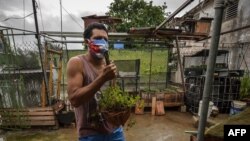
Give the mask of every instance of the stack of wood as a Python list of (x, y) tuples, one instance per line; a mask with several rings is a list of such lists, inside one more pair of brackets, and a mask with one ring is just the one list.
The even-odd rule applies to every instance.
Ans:
[(156, 116), (165, 115), (164, 102), (161, 100), (156, 100), (156, 97), (152, 97), (152, 115), (158, 115)]
[(14, 127), (21, 128), (25, 128), (33, 126), (53, 126), (57, 127), (58, 126), (56, 116), (55, 118), (55, 113), (52, 107), (48, 107), (40, 108), (42, 107), (39, 107), (35, 108), (26, 108), (22, 109), (8, 108), (0, 109), (0, 122), (1, 120), (0, 126), (3, 128), (10, 128)]

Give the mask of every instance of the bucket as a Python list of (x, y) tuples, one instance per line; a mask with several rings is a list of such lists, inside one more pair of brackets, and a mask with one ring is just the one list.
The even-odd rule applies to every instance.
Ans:
[[(212, 108), (214, 104), (211, 100), (209, 103), (209, 104), (207, 116), (207, 118), (209, 118), (212, 111)], [(202, 99), (199, 103), (198, 116), (200, 116), (201, 112), (202, 103)]]
[(246, 102), (238, 101), (234, 100), (236, 101), (233, 101), (231, 102), (230, 115), (234, 115), (240, 113), (243, 109), (244, 111), (244, 109), (247, 105), (247, 103)]

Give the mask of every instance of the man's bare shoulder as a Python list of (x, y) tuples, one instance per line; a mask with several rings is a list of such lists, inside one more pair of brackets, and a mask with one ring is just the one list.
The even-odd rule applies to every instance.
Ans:
[(82, 62), (81, 61), (81, 60), (79, 56), (73, 56), (75, 57), (71, 57), (68, 62), (68, 64), (73, 64)]
[(70, 71), (78, 71), (76, 70), (80, 71), (81, 69), (79, 68), (82, 68), (81, 58), (79, 56), (75, 56), (71, 58), (70, 58), (67, 64), (67, 70)]

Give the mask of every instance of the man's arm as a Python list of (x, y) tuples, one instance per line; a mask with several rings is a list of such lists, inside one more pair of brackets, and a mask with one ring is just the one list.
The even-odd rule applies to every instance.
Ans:
[(115, 76), (116, 68), (113, 63), (105, 67), (94, 81), (88, 85), (84, 86), (83, 85), (83, 72), (81, 67), (83, 67), (83, 65), (80, 59), (81, 58), (74, 57), (70, 59), (67, 66), (67, 81), (68, 83), (67, 90), (69, 97), (70, 103), (71, 101), (72, 106), (77, 107), (81, 104), (90, 100), (94, 95), (106, 81), (113, 79)]

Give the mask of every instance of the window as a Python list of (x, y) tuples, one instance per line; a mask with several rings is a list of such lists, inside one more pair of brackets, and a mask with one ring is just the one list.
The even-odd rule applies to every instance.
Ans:
[(228, 3), (228, 4), (225, 9), (224, 16), (224, 20), (227, 20), (237, 17), (238, 6), (239, 0), (230, 0)]

